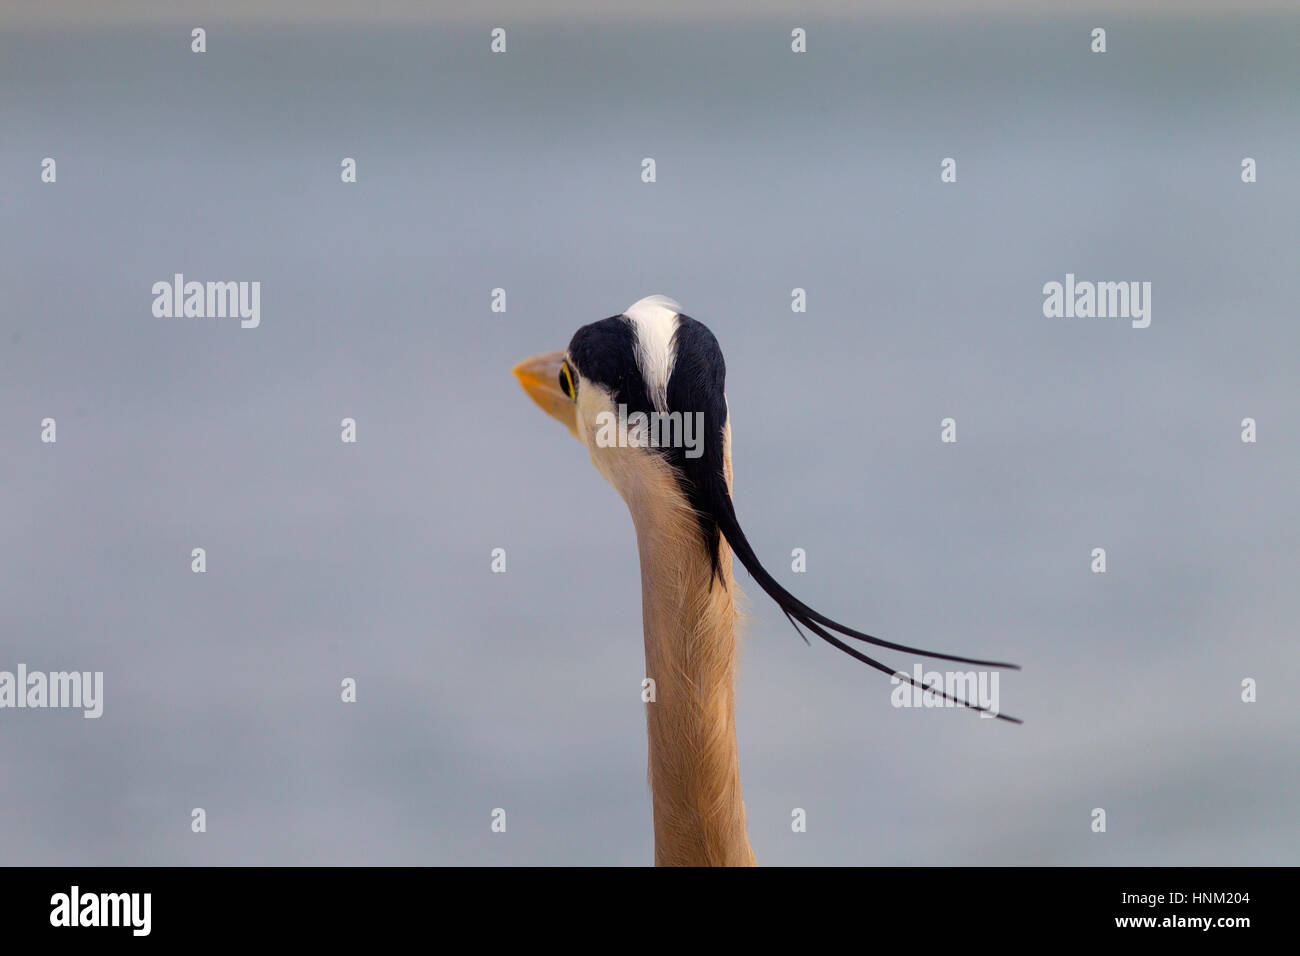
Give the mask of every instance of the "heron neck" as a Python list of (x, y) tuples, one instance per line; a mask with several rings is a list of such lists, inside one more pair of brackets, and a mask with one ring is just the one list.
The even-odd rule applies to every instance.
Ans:
[(656, 507), (638, 508), (630, 500), (637, 532), (641, 568), (646, 677), (653, 681), (653, 700), (646, 703), (649, 746), (649, 777), (653, 801), (656, 865), (753, 865), (755, 861), (747, 839), (745, 809), (742, 799), (734, 715), (734, 682), (737, 642), (731, 550), (721, 542), (721, 581), (715, 580), (695, 516), (673, 485), (667, 492), (675, 497), (673, 507), (662, 507), (663, 497), (655, 494)]

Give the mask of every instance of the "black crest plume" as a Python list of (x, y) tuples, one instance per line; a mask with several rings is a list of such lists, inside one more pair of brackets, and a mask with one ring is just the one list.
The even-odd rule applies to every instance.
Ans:
[[(883, 673), (891, 675), (956, 704), (984, 712), (990, 709), (952, 696), (940, 688), (929, 687), (850, 646), (842, 637), (911, 655), (990, 668), (1019, 670), (1019, 665), (928, 651), (883, 640), (839, 623), (807, 606), (778, 583), (761, 563), (740, 526), (726, 482), (723, 463), (723, 431), (728, 417), (725, 396), (725, 363), (718, 342), (706, 325), (682, 314), (673, 341), (675, 361), (667, 388), (668, 409), (684, 413), (703, 412), (704, 425), (702, 456), (687, 458), (682, 448), (660, 449), (677, 470), (683, 491), (696, 512), (715, 576), (719, 577), (719, 540), (724, 536), (735, 555), (760, 587), (773, 599), (806, 642), (801, 626), (850, 656)], [(997, 718), (1019, 724), (1021, 720), (998, 712)], [(637, 383), (644, 396), (645, 384), (636, 373)]]

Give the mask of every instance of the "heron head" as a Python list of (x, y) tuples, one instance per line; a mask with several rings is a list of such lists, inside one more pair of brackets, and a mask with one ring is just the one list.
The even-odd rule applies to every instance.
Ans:
[(530, 397), (585, 445), (596, 468), (620, 492), (634, 512), (645, 505), (645, 489), (664, 485), (650, 480), (662, 476), (666, 465), (680, 495), (698, 515), (706, 545), (716, 557), (719, 533), (714, 514), (717, 497), (729, 491), (729, 434), (724, 390), (725, 364), (715, 336), (701, 323), (685, 315), (676, 301), (657, 295), (639, 300), (624, 312), (580, 327), (565, 350), (534, 355), (515, 366), (514, 373)]

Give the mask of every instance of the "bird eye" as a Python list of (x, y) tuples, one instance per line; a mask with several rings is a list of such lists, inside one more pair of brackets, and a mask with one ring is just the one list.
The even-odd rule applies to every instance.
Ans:
[(576, 387), (575, 378), (569, 365), (567, 360), (562, 362), (559, 373), (559, 386), (566, 396), (571, 400), (576, 400)]

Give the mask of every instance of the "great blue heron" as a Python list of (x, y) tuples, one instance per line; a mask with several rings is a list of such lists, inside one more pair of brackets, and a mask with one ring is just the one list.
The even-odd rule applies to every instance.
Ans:
[[(801, 626), (863, 663), (892, 676), (896, 670), (866, 655), (841, 638), (915, 655), (994, 668), (1017, 669), (1015, 665), (929, 652), (885, 641), (837, 623), (797, 600), (764, 569), (739, 525), (732, 502), (731, 434), (724, 391), (725, 363), (714, 334), (665, 296), (642, 298), (622, 314), (585, 325), (574, 334), (567, 350), (539, 354), (520, 363), (513, 371), (530, 397), (585, 445), (596, 468), (625, 498), (635, 526), (640, 561), (646, 674), (656, 682), (655, 700), (646, 706), (656, 865), (753, 865), (739, 775), (734, 718), (734, 676), (737, 636), (732, 553), (799, 631)], [(927, 685), (926, 691), (979, 711), (988, 709)]]

